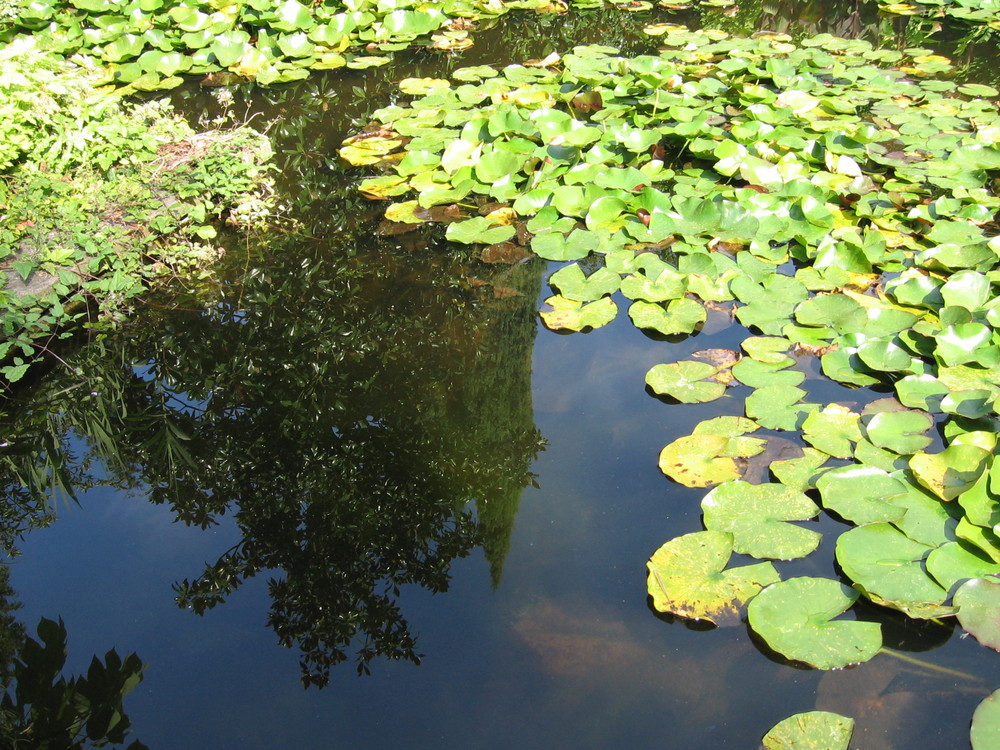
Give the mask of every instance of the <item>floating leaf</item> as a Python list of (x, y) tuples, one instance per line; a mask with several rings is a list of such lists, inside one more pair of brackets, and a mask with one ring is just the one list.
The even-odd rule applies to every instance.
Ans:
[(852, 454), (852, 444), (862, 438), (859, 426), (860, 415), (839, 404), (831, 404), (820, 410), (813, 412), (807, 416), (802, 426), (804, 439), (818, 449), (838, 458), (849, 458)]
[(449, 224), (444, 235), (450, 241), (468, 244), (485, 244), (489, 245), (510, 240), (516, 233), (515, 227), (510, 225), (495, 225), (486, 217), (472, 217), (464, 221)]
[(706, 320), (707, 316), (705, 309), (695, 301), (685, 298), (670, 301), (665, 307), (659, 304), (641, 301), (634, 302), (629, 308), (629, 316), (637, 327), (655, 330), (665, 335), (682, 334), (691, 333)]
[(772, 462), (769, 468), (774, 477), (787, 486), (803, 491), (815, 488), (818, 477), (826, 470), (821, 470), (822, 466), (829, 460), (829, 454), (808, 447), (802, 449), (803, 455), (797, 458), (785, 459)]
[(915, 618), (933, 618), (953, 614), (954, 610), (943, 605), (949, 594), (927, 574), (922, 562), (932, 548), (908, 538), (889, 523), (876, 523), (849, 530), (837, 539), (836, 558), (847, 576), (860, 586), (873, 602), (897, 609)]
[(544, 303), (554, 308), (550, 311), (543, 311), (539, 314), (547, 327), (554, 330), (561, 329), (579, 331), (588, 328), (598, 328), (610, 322), (616, 317), (618, 309), (615, 303), (609, 296), (593, 302), (585, 303), (567, 299), (559, 295), (547, 298)]
[(1000, 597), (1000, 581), (994, 579), (974, 578), (961, 585), (954, 595), (954, 602), (958, 609), (958, 619), (962, 626), (981, 643), (1000, 652)]
[(648, 563), (647, 589), (657, 610), (692, 619), (707, 620), (722, 626), (738, 622), (741, 608), (764, 587), (781, 579), (772, 564), (767, 562), (725, 570), (733, 551), (731, 534), (715, 531), (704, 531), (684, 535), (667, 542), (654, 553)]
[(820, 509), (803, 493), (779, 484), (752, 484), (742, 481), (734, 481), (721, 484), (706, 495), (701, 504), (706, 529), (731, 532), (733, 536), (733, 550), (759, 558), (792, 559), (807, 555), (818, 547), (821, 535), (815, 531), (792, 525), (788, 521), (805, 520), (815, 517)]
[(854, 465), (832, 469), (824, 473), (817, 481), (824, 508), (834, 511), (843, 518), (856, 524), (864, 524), (885, 521), (896, 521), (904, 515), (904, 509), (891, 503), (890, 499), (906, 493), (906, 485), (883, 470), (868, 466)]
[(681, 437), (664, 447), (659, 456), (659, 467), (663, 473), (675, 481), (689, 487), (708, 487), (740, 478), (741, 468), (734, 457), (726, 455), (729, 444), (729, 439), (721, 435), (701, 434)]
[(986, 467), (991, 454), (977, 446), (953, 444), (940, 453), (932, 454), (921, 452), (913, 455), (909, 463), (915, 477), (920, 484), (945, 501), (953, 500), (974, 485)]
[(811, 711), (794, 715), (783, 720), (773, 727), (762, 739), (763, 750), (848, 750), (854, 729), (854, 720), (837, 714), (823, 711)]
[(690, 361), (682, 361), (677, 363), (656, 365), (647, 372), (645, 382), (657, 394), (669, 396), (683, 403), (701, 403), (714, 400), (722, 396), (726, 389), (726, 385), (716, 379), (720, 368), (704, 362)]
[[(971, 549), (958, 542), (948, 542), (930, 552), (926, 562), (926, 567), (931, 576), (947, 591), (953, 592), (956, 585), (974, 579), (986, 578), (1000, 575), (1000, 564), (981, 556)], [(1000, 618), (1000, 609), (996, 617)]]
[(934, 424), (933, 419), (928, 412), (904, 409), (895, 400), (882, 400), (887, 405), (884, 410), (873, 412), (870, 404), (863, 413), (862, 418), (868, 438), (875, 445), (902, 454), (913, 454), (926, 448), (933, 440), (926, 434)]
[(970, 739), (972, 746), (972, 750), (994, 750), (1000, 746), (1000, 690), (997, 690), (979, 704), (973, 715), (970, 733)]
[(872, 622), (836, 620), (831, 619), (851, 607), (859, 595), (857, 591), (836, 581), (822, 578), (800, 577), (772, 584), (751, 600), (748, 610), (749, 624), (774, 650), (788, 658), (822, 669), (837, 669), (869, 660), (880, 650), (882, 642), (880, 626)]
[(562, 296), (568, 299), (580, 301), (591, 301), (613, 293), (618, 290), (621, 279), (619, 275), (605, 268), (600, 268), (588, 277), (583, 272), (579, 265), (574, 263), (556, 271), (549, 279), (550, 286), (558, 289)]

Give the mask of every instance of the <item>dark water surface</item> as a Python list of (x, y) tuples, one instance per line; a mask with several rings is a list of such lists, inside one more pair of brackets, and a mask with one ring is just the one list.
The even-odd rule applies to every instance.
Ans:
[[(356, 197), (349, 186), (362, 170), (343, 170), (335, 160), (340, 138), (392, 95), (392, 80), (486, 62), (503, 64), (593, 40), (640, 52), (656, 46), (636, 30), (653, 19), (709, 24), (747, 33), (759, 29), (850, 33), (907, 44), (905, 23), (847, 5), (747, 5), (734, 15), (581, 13), (570, 17), (513, 17), (480, 35), (475, 48), (455, 57), (400, 52), (391, 68), (332, 74), (275, 90), (235, 92), (235, 110), (271, 127), (279, 158), (283, 201), (305, 231), (268, 236), (263, 245), (233, 245), (217, 280), (152, 299), (124, 330), (71, 353), (78, 374), (58, 369), (13, 404), (5, 428), (22, 460), (62, 461), (79, 503), (57, 498), (50, 527), (43, 510), (8, 512), (7, 534), (26, 532), (10, 571), (25, 624), (61, 616), (69, 633), (69, 672), (83, 672), (94, 653), (136, 651), (148, 665), (144, 682), (125, 701), (136, 735), (153, 750), (247, 748), (754, 748), (771, 725), (796, 712), (822, 707), (857, 719), (856, 748), (964, 748), (975, 705), (1000, 683), (995, 655), (944, 625), (912, 622), (869, 607), (858, 615), (883, 621), (887, 646), (899, 651), (850, 670), (829, 673), (792, 668), (754, 642), (745, 628), (703, 629), (658, 616), (647, 603), (644, 564), (654, 550), (673, 536), (701, 529), (698, 491), (671, 484), (656, 468), (659, 449), (709, 416), (742, 413), (742, 393), (707, 406), (669, 406), (644, 392), (646, 370), (699, 349), (735, 345), (747, 332), (715, 313), (699, 335), (675, 342), (653, 341), (624, 318), (591, 334), (556, 335), (539, 324), (536, 313), (549, 269), (539, 262), (490, 267), (433, 235), (374, 238), (380, 207)], [(221, 111), (217, 91), (190, 87), (175, 98), (192, 119)], [(829, 539), (816, 555), (781, 567), (784, 574), (835, 575)], [(875, 395), (809, 378), (815, 400), (864, 403)], [(38, 499), (5, 474), (12, 509)]]

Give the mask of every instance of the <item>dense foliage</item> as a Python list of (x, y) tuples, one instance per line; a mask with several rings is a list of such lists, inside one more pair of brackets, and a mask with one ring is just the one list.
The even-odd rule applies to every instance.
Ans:
[[(1000, 646), (995, 630), (1000, 568), (1000, 463), (995, 462), (1000, 353), (995, 282), (1000, 250), (996, 240), (994, 174), (1000, 167), (1000, 125), (990, 87), (939, 79), (949, 62), (924, 50), (893, 51), (823, 35), (793, 45), (788, 37), (733, 38), (722, 32), (656, 25), (665, 47), (656, 55), (625, 57), (608, 47), (579, 47), (571, 54), (498, 70), (485, 66), (455, 70), (453, 79), (407, 79), (399, 87), (414, 99), (379, 110), (372, 127), (346, 140), (340, 155), (353, 164), (387, 172), (361, 181), (359, 190), (372, 197), (400, 198), (386, 209), (386, 219), (405, 225), (447, 220), (446, 238), (459, 243), (528, 247), (540, 257), (567, 264), (551, 275), (545, 325), (558, 330), (598, 329), (616, 316), (622, 296), (633, 324), (663, 338), (696, 334), (710, 315), (732, 315), (748, 330), (741, 351), (711, 350), (651, 369), (645, 380), (652, 392), (674, 402), (703, 403), (735, 394), (744, 414), (712, 418), (662, 449), (659, 468), (688, 487), (713, 488), (701, 503), (706, 530), (669, 541), (650, 559), (648, 588), (657, 610), (716, 622), (745, 616), (769, 647), (790, 660), (829, 670), (871, 659), (883, 642), (878, 623), (833, 619), (861, 597), (918, 619), (954, 616), (986, 645)], [(837, 560), (847, 581), (802, 577), (784, 580), (771, 562), (726, 569), (733, 552), (776, 561), (806, 556), (818, 546), (819, 534), (790, 522), (814, 518), (821, 510), (853, 526), (837, 538)], [(805, 401), (807, 369), (818, 356), (824, 376), (894, 394), (857, 407)], [(769, 470), (775, 482), (752, 484), (741, 479), (755, 461)], [(782, 454), (780, 433), (798, 434), (800, 449)]]
[(55, 338), (69, 335), (70, 326), (98, 315), (123, 312), (125, 300), (146, 289), (149, 279), (203, 265), (220, 251), (208, 242), (216, 237), (215, 221), (224, 216), (234, 223), (250, 225), (265, 216), (271, 191), (266, 162), (271, 153), (266, 139), (247, 127), (198, 135), (163, 103), (125, 104), (95, 87), (95, 76), (66, 69), (62, 61), (24, 41), (0, 49), (0, 199), (3, 211), (0, 233), (0, 267), (7, 277), (0, 294), (3, 313), (0, 341), (0, 372), (8, 382), (18, 381)]

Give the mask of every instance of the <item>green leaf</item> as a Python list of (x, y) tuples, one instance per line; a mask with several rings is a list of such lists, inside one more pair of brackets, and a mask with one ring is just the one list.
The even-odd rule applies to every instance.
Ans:
[(856, 524), (865, 524), (883, 521), (896, 521), (904, 515), (905, 510), (891, 503), (890, 499), (906, 493), (906, 485), (883, 470), (868, 466), (854, 465), (836, 468), (826, 472), (817, 480), (817, 488), (820, 492), (823, 507)]
[(811, 711), (794, 715), (783, 720), (773, 727), (763, 738), (763, 750), (848, 750), (854, 729), (854, 720), (837, 714), (823, 711)]
[(980, 703), (973, 714), (970, 733), (970, 739), (972, 746), (972, 750), (994, 750), (1000, 746), (1000, 690), (997, 690)]
[(853, 452), (852, 443), (859, 441), (862, 437), (859, 426), (859, 415), (840, 404), (830, 404), (824, 408), (808, 415), (803, 424), (803, 437), (814, 447), (838, 458), (850, 458)]
[(621, 280), (620, 276), (604, 267), (600, 268), (588, 277), (584, 273), (578, 264), (573, 263), (558, 270), (549, 278), (549, 284), (560, 292), (562, 296), (568, 299), (584, 302), (595, 300), (607, 295), (612, 294), (618, 290)]
[(466, 244), (494, 244), (510, 240), (516, 233), (515, 227), (511, 225), (495, 225), (486, 217), (479, 216), (462, 221), (449, 224), (444, 235), (447, 240)]
[(962, 626), (982, 644), (994, 649), (1000, 651), (1000, 586), (1000, 582), (994, 579), (975, 578), (962, 584), (955, 593), (954, 602), (958, 609), (958, 619)]
[(722, 435), (700, 434), (681, 437), (664, 447), (660, 454), (658, 464), (662, 472), (675, 481), (689, 487), (707, 487), (738, 479), (741, 475), (741, 470), (734, 457), (727, 455), (730, 440)]
[(888, 523), (877, 523), (855, 528), (843, 533), (837, 540), (836, 557), (845, 574), (865, 591), (866, 596), (875, 603), (897, 609), (915, 618), (933, 618), (953, 614), (954, 609), (943, 605), (949, 594), (927, 574), (922, 562), (932, 548), (909, 538)]
[(738, 623), (741, 608), (764, 587), (781, 579), (772, 564), (767, 562), (725, 570), (733, 551), (731, 534), (715, 531), (703, 531), (684, 535), (667, 542), (656, 551), (648, 562), (647, 589), (657, 610), (690, 619), (707, 620), (719, 625)]
[(559, 295), (545, 299), (545, 303), (554, 309), (550, 311), (541, 311), (540, 316), (547, 327), (554, 330), (570, 330), (579, 331), (589, 328), (598, 328), (610, 322), (616, 317), (618, 308), (614, 301), (608, 296), (594, 302), (586, 303), (567, 299)]
[(720, 368), (705, 362), (685, 360), (677, 363), (656, 365), (648, 371), (645, 377), (646, 384), (657, 394), (669, 396), (683, 403), (702, 403), (715, 400), (725, 393), (726, 385), (717, 379)]
[(758, 388), (745, 399), (746, 416), (756, 420), (765, 429), (792, 431), (800, 429), (807, 416), (819, 408), (819, 404), (811, 403), (804, 403), (800, 400), (806, 395), (806, 391), (793, 386), (779, 385), (771, 385)]
[(748, 607), (748, 617), (751, 628), (766, 641), (771, 648), (789, 659), (802, 662), (821, 669), (837, 669), (869, 660), (880, 650), (882, 643), (880, 625), (872, 622), (833, 620), (835, 616), (847, 610), (858, 599), (859, 593), (837, 581), (821, 578), (800, 577), (772, 584), (754, 598)]
[[(990, 578), (1000, 575), (1000, 564), (987, 559), (972, 548), (966, 547), (963, 543), (951, 541), (931, 551), (927, 558), (926, 567), (931, 576), (945, 589), (950, 593), (954, 592), (957, 584), (963, 584), (971, 579)], [(956, 601), (956, 606), (962, 606)]]
[(665, 335), (682, 334), (691, 333), (706, 320), (707, 316), (704, 307), (691, 299), (681, 298), (669, 302), (665, 307), (660, 304), (642, 301), (636, 301), (629, 308), (629, 315), (635, 325), (640, 328), (653, 329)]
[(782, 559), (786, 560), (806, 556), (818, 547), (821, 535), (815, 531), (792, 525), (788, 521), (805, 520), (815, 517), (820, 509), (803, 493), (779, 484), (752, 484), (742, 481), (732, 481), (721, 484), (706, 495), (701, 504), (706, 529), (731, 532), (733, 536), (733, 550), (759, 558)]
[(913, 455), (909, 463), (915, 477), (920, 484), (945, 501), (953, 500), (973, 486), (987, 466), (991, 454), (981, 448), (971, 445), (953, 444), (940, 453), (932, 454), (921, 452)]
[(861, 414), (867, 436), (874, 445), (905, 455), (916, 453), (929, 445), (932, 439), (927, 433), (933, 425), (933, 419), (927, 412), (903, 409), (899, 403), (893, 400), (882, 400), (885, 405), (884, 410), (873, 411), (871, 403)]

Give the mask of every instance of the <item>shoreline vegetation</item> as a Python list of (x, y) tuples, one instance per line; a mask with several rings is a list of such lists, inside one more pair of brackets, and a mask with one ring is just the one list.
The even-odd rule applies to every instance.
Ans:
[(183, 273), (197, 275), (225, 251), (219, 246), (219, 228), (224, 223), (245, 232), (265, 227), (275, 206), (269, 138), (247, 126), (219, 127), (198, 134), (163, 101), (125, 102), (114, 89), (98, 87), (99, 76), (38, 48), (30, 39), (19, 39), (0, 50), (0, 270), (5, 276), (1, 284), (0, 375), (6, 386), (22, 379), (32, 365), (42, 361), (54, 342), (96, 322), (111, 320), (126, 313), (130, 302), (157, 280)]

